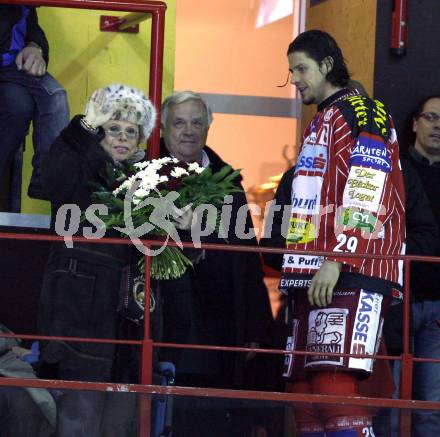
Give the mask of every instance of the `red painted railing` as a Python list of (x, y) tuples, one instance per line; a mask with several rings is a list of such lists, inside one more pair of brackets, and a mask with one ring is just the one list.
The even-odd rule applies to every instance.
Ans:
[[(355, 254), (346, 255), (355, 258), (384, 259), (402, 259), (405, 265), (403, 343), (403, 352), (401, 356), (374, 355), (374, 359), (397, 360), (402, 362), (401, 371), (400, 399), (393, 399), (302, 394), (232, 390), (182, 387), (166, 387), (151, 385), (152, 365), (152, 352), (154, 347), (166, 347), (224, 351), (245, 353), (252, 351), (257, 353), (286, 354), (286, 350), (270, 349), (256, 349), (240, 347), (229, 347), (151, 342), (149, 330), (149, 321), (150, 315), (148, 305), (145, 309), (144, 339), (139, 341), (61, 337), (47, 337), (32, 335), (1, 334), (0, 337), (10, 337), (26, 339), (52, 339), (76, 342), (119, 343), (139, 345), (142, 351), (141, 374), (141, 384), (128, 384), (100, 383), (0, 378), (0, 386), (17, 386), (74, 389), (101, 391), (120, 391), (144, 394), (159, 394), (189, 396), (198, 396), (248, 400), (294, 402), (308, 402), (318, 404), (346, 404), (399, 409), (401, 413), (400, 432), (401, 437), (411, 437), (411, 409), (440, 410), (440, 402), (419, 401), (411, 400), (412, 386), (412, 370), (414, 362), (440, 362), (438, 359), (414, 358), (410, 350), (409, 322), (410, 318), (410, 294), (409, 290), (410, 262), (417, 261), (440, 263), (440, 258), (416, 256), (390, 256)], [(275, 248), (263, 248), (252, 246), (212, 244), (202, 244), (202, 248), (209, 250), (302, 254), (311, 253)], [(35, 241), (63, 241), (63, 237), (51, 235), (0, 233), (0, 239), (11, 239)], [(117, 238), (108, 238), (93, 240), (82, 237), (73, 237), (74, 242), (84, 242), (100, 244), (132, 244), (130, 240)], [(140, 432), (141, 437), (149, 437), (150, 410), (148, 402), (143, 402)], [(145, 256), (146, 270), (146, 289), (145, 302), (149, 302), (151, 257)], [(162, 241), (152, 240), (143, 240), (145, 247), (150, 248), (161, 245)], [(372, 355), (327, 353), (328, 355), (365, 357), (372, 358)], [(295, 355), (313, 355), (317, 353), (295, 350), (288, 353)], [(313, 255), (332, 256), (332, 252), (317, 252)], [(184, 247), (192, 247), (192, 243), (182, 243)], [(178, 246), (173, 242), (168, 242), (169, 246)]]

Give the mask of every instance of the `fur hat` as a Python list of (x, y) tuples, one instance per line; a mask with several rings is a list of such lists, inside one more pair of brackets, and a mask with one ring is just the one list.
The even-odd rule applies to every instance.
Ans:
[(155, 125), (156, 119), (156, 111), (152, 103), (144, 94), (141, 90), (124, 84), (111, 84), (105, 88), (107, 95), (107, 102), (112, 107), (113, 113), (112, 119), (127, 121), (140, 126), (142, 130), (142, 134), (145, 139), (148, 139)]

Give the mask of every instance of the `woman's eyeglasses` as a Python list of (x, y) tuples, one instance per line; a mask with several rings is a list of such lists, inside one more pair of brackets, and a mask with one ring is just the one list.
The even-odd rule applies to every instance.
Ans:
[(124, 132), (125, 135), (127, 139), (132, 139), (130, 140), (137, 139), (139, 136), (139, 132), (138, 128), (128, 127), (124, 130), (122, 130), (119, 126), (115, 125), (113, 125), (105, 129), (105, 132), (110, 136), (116, 138), (120, 137), (120, 135)]

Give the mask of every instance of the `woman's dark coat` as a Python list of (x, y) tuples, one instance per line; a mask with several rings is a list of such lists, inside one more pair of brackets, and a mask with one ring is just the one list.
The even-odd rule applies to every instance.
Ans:
[[(40, 302), (40, 329), (42, 334), (54, 336), (91, 337), (112, 339), (118, 337), (118, 320), (117, 311), (122, 267), (129, 262), (129, 247), (123, 245), (83, 243), (73, 242), (73, 248), (68, 248), (62, 243), (55, 243), (52, 247), (44, 279)], [(51, 202), (52, 214), (52, 229), (56, 228), (55, 223), (59, 208), (67, 204), (76, 204), (83, 213), (91, 203), (91, 194), (94, 190), (90, 182), (100, 182), (101, 173), (112, 160), (99, 144), (105, 135), (101, 127), (96, 135), (84, 129), (80, 123), (80, 116), (76, 116), (62, 132), (52, 146), (42, 166), (42, 176), (43, 186)], [(115, 346), (111, 344), (101, 344), (54, 341), (44, 345), (42, 349), (42, 360), (58, 367), (57, 377), (65, 379), (78, 379), (103, 381), (110, 380), (115, 350)], [(74, 225), (74, 218), (70, 222), (57, 224), (66, 228)], [(88, 224), (82, 223), (76, 235), (82, 235), (82, 228)]]

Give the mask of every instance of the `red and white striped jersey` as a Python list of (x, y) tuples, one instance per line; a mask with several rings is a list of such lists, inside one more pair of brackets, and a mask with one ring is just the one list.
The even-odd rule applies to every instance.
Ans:
[(320, 105), (317, 113), (304, 132), (298, 159), (294, 172), (291, 190), (291, 218), (286, 243), (287, 248), (310, 252), (310, 255), (284, 255), (280, 288), (285, 289), (305, 286), (299, 279), (303, 275), (314, 275), (325, 258), (312, 255), (317, 251), (334, 252), (334, 256), (326, 258), (343, 263), (342, 272), (363, 275), (393, 283), (401, 283), (400, 262), (394, 260), (359, 258), (349, 258), (346, 254), (366, 254), (397, 255), (403, 253), (405, 236), (405, 200), (404, 185), (399, 160), (399, 147), (392, 120), (380, 102), (363, 97), (352, 91), (344, 90), (335, 94)]

